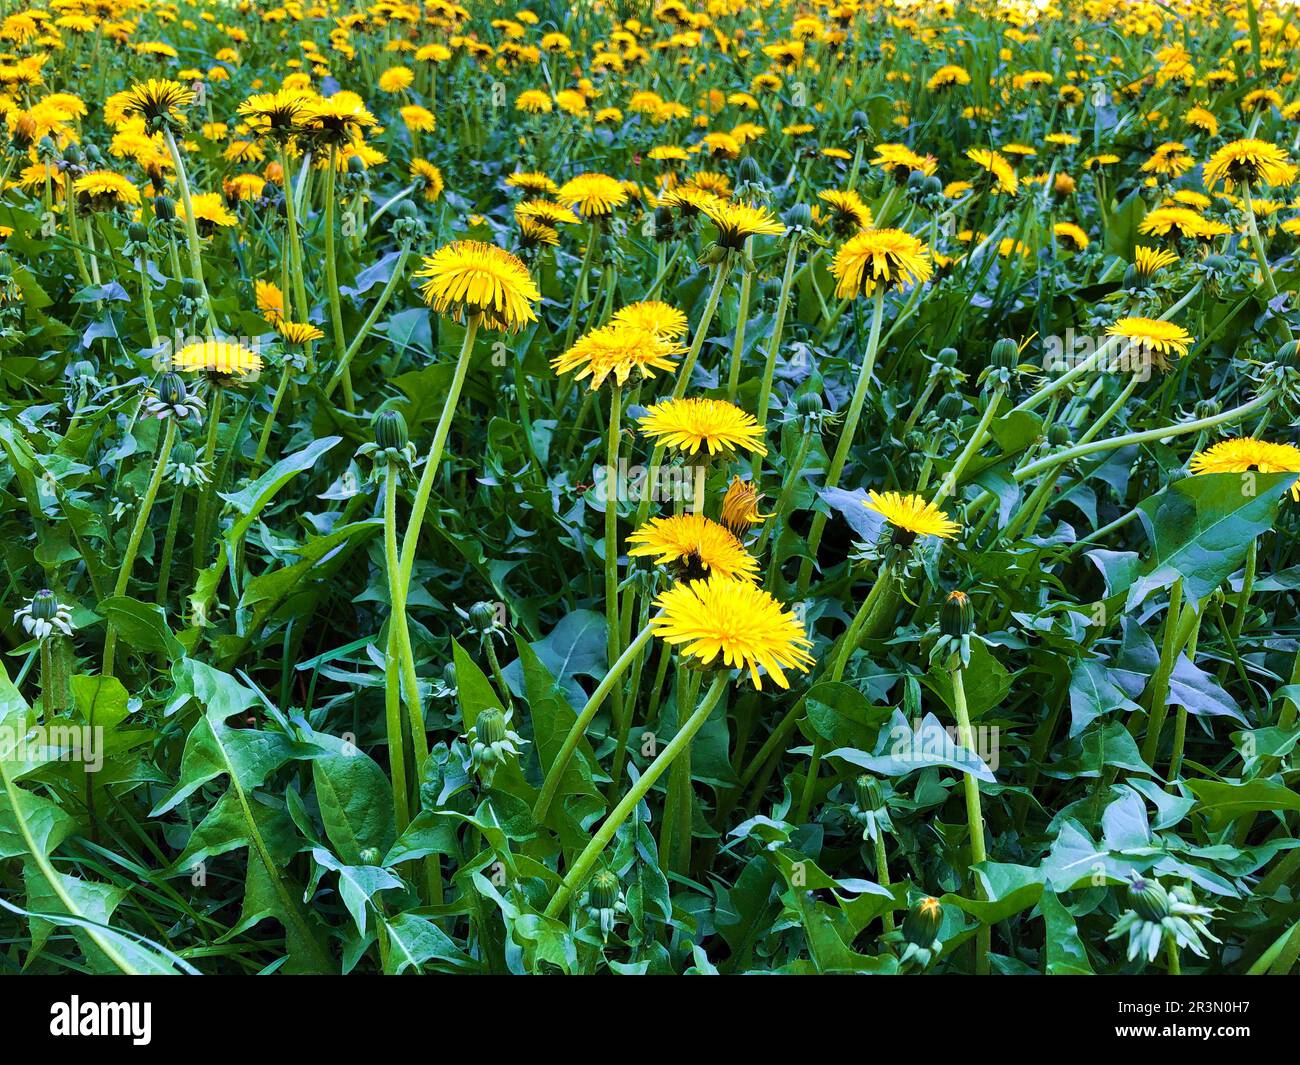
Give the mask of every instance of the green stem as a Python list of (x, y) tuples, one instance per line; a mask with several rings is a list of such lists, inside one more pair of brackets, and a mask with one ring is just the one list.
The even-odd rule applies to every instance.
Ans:
[[(153, 472), (137, 512), (136, 517), (121, 564), (113, 592), (114, 597), (124, 596), (128, 587), (133, 567), (166, 467), (176, 434), (175, 418), (168, 417), (162, 444), (156, 459)], [(117, 637), (115, 626), (109, 621), (105, 644), (101, 673), (104, 677), (112, 675), (114, 654)]]
[[(987, 857), (984, 825), (978, 781), (971, 773), (964, 773), (963, 778), (971, 851), (971, 865), (983, 863)], [(975, 751), (975, 743), (965, 694), (962, 668), (958, 665), (951, 670), (955, 715), (958, 726), (958, 742), (968, 751)], [(989, 970), (989, 954), (991, 946), (991, 928), (981, 920), (976, 933), (976, 974), (987, 975)], [(973, 872), (970, 879), (977, 895), (984, 895)]]
[(681, 726), (673, 737), (596, 831), (592, 839), (573, 864), (545, 910), (545, 917), (555, 919), (563, 912), (571, 896), (586, 880), (593, 866), (620, 828), (667, 769), (701, 729), (723, 695), (729, 678), (729, 672), (724, 671), (717, 674), (697, 709)]
[[(843, 429), (828, 471), (824, 487), (825, 491), (837, 488), (855, 436), (857, 427), (869, 388), (875, 363), (883, 319), (884, 287), (877, 289), (873, 296), (873, 314), (867, 346), (845, 420)], [(801, 598), (806, 594), (818, 548), (828, 517), (826, 511), (819, 511), (813, 520), (808, 539), (808, 552), (800, 567), (798, 578), (798, 594)]]
[(342, 367), (341, 377), (343, 390), (344, 405), (349, 414), (355, 410), (355, 400), (346, 363), (341, 302), (338, 284), (334, 228), (337, 150), (337, 146), (331, 144), (329, 153), (325, 187), (324, 247), (327, 294), (330, 310), (335, 358), (338, 365)]
[(169, 126), (164, 126), (164, 136), (175, 167), (185, 213), (185, 224), (191, 272), (200, 287), (210, 329), (215, 336), (216, 330), (216, 322), (207, 287), (205, 283), (202, 264), (202, 250), (193, 207), (190, 187), (185, 166), (171, 130)]

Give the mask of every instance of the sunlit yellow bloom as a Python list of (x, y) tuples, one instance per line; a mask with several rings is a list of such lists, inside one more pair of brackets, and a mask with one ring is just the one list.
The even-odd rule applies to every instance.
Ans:
[(715, 198), (702, 207), (702, 212), (718, 228), (717, 242), (724, 248), (741, 249), (749, 237), (759, 235), (782, 235), (786, 228), (765, 207), (756, 207), (741, 203), (719, 200)]
[(667, 399), (649, 408), (646, 414), (639, 419), (641, 431), (659, 443), (693, 455), (703, 447), (711, 454), (728, 453), (740, 448), (765, 456), (766, 449), (762, 442), (763, 429), (752, 416), (735, 405), (722, 400), (702, 398)]
[(697, 580), (713, 575), (736, 579), (756, 580), (759, 570), (758, 561), (748, 552), (734, 534), (722, 525), (700, 514), (688, 513), (669, 517), (652, 519), (629, 535), (628, 543), (634, 546), (627, 551), (629, 557), (651, 556), (658, 565), (671, 565), (674, 575), (681, 580)]
[(980, 148), (971, 148), (966, 153), (967, 158), (992, 176), (996, 189), (1014, 196), (1019, 188), (1015, 173), (1008, 160), (997, 151)]
[(1078, 250), (1083, 250), (1088, 247), (1090, 240), (1086, 232), (1079, 226), (1073, 223), (1063, 222), (1054, 225), (1054, 232), (1057, 237), (1067, 240)]
[(1228, 143), (1213, 154), (1203, 167), (1203, 178), (1206, 188), (1212, 189), (1221, 183), (1226, 191), (1231, 192), (1236, 184), (1287, 186), (1296, 181), (1297, 167), (1291, 164), (1285, 151), (1272, 143), (1256, 139), (1243, 139)]
[(685, 336), (688, 329), (688, 322), (686, 314), (677, 308), (660, 301), (641, 301), (624, 307), (614, 314), (612, 321), (649, 330), (668, 339), (679, 339)]
[[(1292, 445), (1273, 443), (1248, 437), (1220, 441), (1204, 451), (1194, 454), (1188, 466), (1194, 474), (1239, 473), (1255, 470), (1264, 473), (1300, 472), (1300, 449)], [(1300, 481), (1290, 489), (1293, 500), (1300, 501)]]
[(557, 192), (557, 199), (569, 205), (587, 218), (596, 218), (608, 215), (616, 208), (627, 202), (628, 194), (622, 183), (604, 174), (589, 173), (580, 175), (566, 182)]
[(1141, 275), (1151, 276), (1161, 269), (1178, 261), (1178, 256), (1175, 252), (1165, 249), (1155, 249), (1138, 244), (1134, 249), (1134, 266)]
[(754, 481), (744, 480), (734, 475), (722, 501), (720, 512), (721, 522), (738, 537), (743, 536), (750, 528), (761, 523), (772, 515), (759, 512), (758, 506), (761, 496)]
[(514, 332), (537, 318), (533, 306), (541, 296), (525, 265), (515, 256), (494, 245), (466, 239), (447, 245), (423, 260), (422, 268), (414, 275), (425, 280), (420, 289), (425, 302), (441, 313), (449, 314), (461, 321), (468, 316), (480, 315), (485, 328)]
[(1123, 317), (1107, 328), (1106, 335), (1122, 338), (1131, 346), (1135, 346), (1155, 358), (1157, 365), (1164, 366), (1170, 353), (1186, 356), (1194, 339), (1185, 329), (1171, 322), (1141, 317)]
[(170, 365), (172, 369), (213, 374), (230, 377), (241, 377), (258, 372), (262, 366), (262, 359), (257, 353), (233, 341), (209, 339), (182, 347), (172, 355)]
[(426, 160), (416, 158), (410, 162), (409, 173), (421, 190), (424, 201), (431, 203), (436, 202), (444, 190), (445, 184), (441, 170), (434, 164)]
[(324, 338), (324, 333), (312, 323), (289, 322), (281, 318), (274, 323), (276, 331), (287, 343), (301, 345)]
[(893, 492), (878, 493), (872, 490), (864, 506), (882, 515), (893, 529), (894, 542), (900, 546), (909, 546), (917, 536), (933, 536), (943, 539), (952, 539), (960, 530), (960, 525), (952, 520), (931, 502), (918, 495)]
[(753, 583), (716, 576), (707, 580), (681, 583), (661, 593), (655, 601), (660, 611), (651, 621), (654, 633), (706, 667), (720, 658), (723, 665), (748, 671), (755, 688), (761, 689), (761, 667), (781, 689), (790, 686), (783, 670), (792, 669), (806, 673), (815, 661), (807, 650), (813, 645), (795, 615)]
[(596, 390), (611, 376), (619, 387), (623, 386), (634, 372), (641, 378), (653, 377), (656, 370), (673, 372), (677, 360), (685, 349), (673, 340), (642, 327), (615, 322), (580, 337), (567, 351), (552, 360), (552, 367), (558, 375), (574, 371), (576, 380), (590, 379), (590, 388)]
[(99, 209), (116, 206), (135, 205), (140, 204), (140, 194), (136, 186), (123, 176), (112, 171), (101, 170), (88, 173), (76, 180), (73, 185), (73, 190), (81, 201), (93, 208)]
[(932, 274), (933, 268), (928, 247), (921, 241), (904, 230), (891, 229), (866, 229), (848, 240), (836, 253), (830, 270), (837, 280), (836, 296), (843, 299), (861, 294), (872, 295), (879, 289), (928, 281)]

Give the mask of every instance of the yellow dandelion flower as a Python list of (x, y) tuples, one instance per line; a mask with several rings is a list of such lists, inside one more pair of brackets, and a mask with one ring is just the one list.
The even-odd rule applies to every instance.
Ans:
[(960, 530), (960, 525), (952, 520), (931, 502), (918, 495), (893, 492), (878, 493), (873, 490), (869, 492), (869, 500), (864, 502), (864, 506), (882, 515), (892, 528), (894, 543), (902, 547), (909, 546), (919, 535), (935, 536), (941, 539), (952, 539)]
[(627, 202), (628, 194), (623, 184), (615, 179), (603, 174), (590, 173), (577, 176), (561, 186), (557, 193), (557, 199), (573, 208), (587, 218), (596, 218), (608, 215), (616, 208)]
[(1164, 368), (1167, 364), (1167, 357), (1171, 352), (1181, 356), (1186, 356), (1194, 339), (1185, 329), (1171, 322), (1140, 317), (1123, 317), (1107, 328), (1106, 335), (1121, 338), (1126, 341), (1130, 349), (1136, 348), (1143, 354), (1151, 356), (1159, 367)]
[(1221, 184), (1228, 193), (1239, 183), (1253, 185), (1288, 186), (1297, 179), (1297, 167), (1290, 162), (1286, 152), (1272, 143), (1251, 138), (1229, 142), (1213, 154), (1202, 169), (1205, 188), (1212, 189)]
[(679, 339), (685, 336), (688, 330), (688, 319), (684, 312), (664, 302), (651, 300), (638, 302), (625, 306), (613, 315), (612, 322), (642, 328), (669, 339)]
[[(1263, 473), (1300, 472), (1300, 449), (1292, 445), (1273, 443), (1249, 437), (1224, 440), (1193, 456), (1188, 466), (1194, 474), (1239, 473), (1255, 470)], [(1300, 501), (1300, 481), (1290, 489), (1293, 500)]]
[(540, 299), (540, 294), (525, 265), (515, 256), (494, 245), (467, 240), (452, 243), (437, 250), (433, 256), (425, 257), (416, 277), (425, 279), (421, 289), (424, 301), (438, 311), (462, 320), (467, 316), (480, 315), (485, 328), (514, 332), (537, 318), (532, 306)]
[(1178, 261), (1178, 256), (1175, 252), (1165, 249), (1155, 249), (1138, 244), (1134, 249), (1134, 266), (1140, 274), (1147, 276), (1153, 275), (1161, 269)]
[(659, 443), (693, 455), (704, 446), (710, 455), (743, 449), (762, 455), (767, 453), (762, 441), (763, 429), (752, 416), (735, 405), (722, 400), (694, 398), (667, 399), (651, 407), (639, 420), (641, 431)]
[(170, 365), (172, 369), (194, 372), (203, 372), (224, 377), (242, 377), (261, 371), (262, 359), (257, 353), (233, 341), (209, 339), (184, 346), (173, 354)]
[(627, 551), (629, 557), (652, 557), (656, 564), (670, 566), (675, 576), (682, 580), (699, 580), (711, 575), (750, 581), (756, 580), (759, 572), (758, 562), (728, 528), (700, 514), (687, 513), (663, 518), (652, 519), (629, 535), (628, 543), (634, 546)]
[(715, 576), (707, 580), (678, 584), (660, 594), (655, 601), (661, 612), (650, 623), (657, 636), (706, 667), (720, 658), (725, 666), (748, 671), (755, 688), (762, 690), (760, 668), (782, 689), (790, 687), (783, 670), (790, 669), (806, 672), (816, 662), (808, 652), (812, 644), (798, 618), (755, 584)]
[(564, 353), (552, 360), (552, 366), (557, 375), (576, 371), (575, 380), (590, 378), (590, 388), (596, 391), (611, 375), (618, 386), (623, 386), (635, 371), (640, 378), (652, 378), (656, 369), (671, 372), (676, 369), (676, 360), (686, 350), (683, 346), (664, 336), (638, 326), (615, 322), (591, 332), (580, 338)]
[(762, 523), (772, 515), (761, 513), (757, 507), (762, 497), (753, 481), (746, 481), (734, 475), (721, 503), (721, 522), (738, 537), (743, 535), (752, 527)]
[(837, 281), (836, 296), (842, 299), (859, 294), (873, 295), (878, 289), (928, 281), (932, 275), (933, 268), (928, 247), (916, 237), (900, 229), (865, 229), (840, 247), (830, 268)]
[(702, 208), (702, 212), (716, 227), (718, 232), (717, 241), (720, 246), (738, 250), (742, 248), (749, 237), (759, 235), (783, 235), (786, 228), (765, 208), (714, 199)]

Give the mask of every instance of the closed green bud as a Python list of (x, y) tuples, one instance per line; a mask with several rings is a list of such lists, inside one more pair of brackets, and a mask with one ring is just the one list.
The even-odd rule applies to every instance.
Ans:
[(1058, 447), (1063, 446), (1069, 442), (1071, 438), (1070, 429), (1068, 425), (1061, 423), (1054, 423), (1049, 427), (1047, 437), (1049, 443), (1053, 446)]
[(938, 352), (935, 358), (939, 364), (949, 368), (956, 367), (959, 357), (959, 352), (954, 347), (945, 347)]
[(128, 237), (134, 243), (144, 243), (148, 238), (147, 228), (142, 224), (138, 222), (132, 222), (128, 227)]
[(901, 930), (904, 941), (915, 946), (929, 949), (935, 941), (942, 923), (942, 906), (938, 899), (933, 897), (927, 897), (920, 900), (910, 908), (903, 922)]
[(40, 589), (32, 598), (30, 608), (31, 616), (37, 620), (46, 621), (51, 621), (56, 617), (59, 605), (55, 593), (49, 589)]
[(1170, 914), (1170, 899), (1166, 890), (1158, 881), (1137, 878), (1128, 886), (1128, 900), (1133, 909), (1144, 920), (1158, 922)]
[(739, 183), (746, 184), (760, 184), (764, 176), (758, 162), (751, 156), (746, 156), (741, 161), (737, 173)]
[(952, 421), (960, 417), (964, 408), (964, 401), (960, 394), (952, 392), (941, 397), (936, 407), (936, 412), (941, 420)]
[(906, 184), (909, 191), (918, 193), (924, 191), (927, 179), (927, 175), (923, 172), (918, 170), (914, 170), (909, 173)]
[(154, 213), (157, 218), (163, 221), (170, 221), (176, 218), (175, 202), (168, 196), (164, 195), (157, 195), (153, 201)]
[(1197, 402), (1194, 409), (1194, 417), (1198, 420), (1210, 418), (1220, 414), (1221, 406), (1215, 399), (1202, 399)]
[(505, 717), (500, 709), (489, 707), (481, 712), (475, 721), (475, 730), (478, 741), (488, 746), (505, 741), (507, 730)]
[(969, 597), (964, 591), (952, 590), (945, 598), (940, 608), (940, 628), (943, 635), (956, 639), (969, 635), (974, 632), (975, 624), (973, 605)]
[(782, 218), (788, 228), (799, 230), (808, 230), (812, 228), (813, 220), (810, 205), (801, 202), (794, 205), (784, 212)]
[(406, 447), (408, 440), (408, 431), (406, 421), (398, 410), (384, 410), (376, 417), (374, 423), (375, 442), (382, 449), (402, 450)]
[(591, 907), (597, 910), (612, 910), (617, 905), (620, 885), (618, 877), (612, 870), (603, 869), (596, 872), (591, 879), (589, 887), (589, 898)]
[(187, 397), (187, 391), (184, 381), (178, 374), (170, 372), (163, 375), (160, 379), (158, 389), (159, 398), (171, 407), (184, 402)]
[(880, 809), (885, 802), (883, 789), (880, 782), (877, 778), (867, 774), (862, 774), (857, 777), (854, 783), (855, 804), (862, 811), (874, 811)]
[(193, 466), (197, 460), (197, 452), (193, 444), (187, 441), (180, 441), (174, 447), (171, 454), (172, 462), (178, 466)]
[(357, 176), (365, 173), (367, 168), (363, 159), (359, 155), (354, 155), (348, 158), (347, 168), (350, 175)]
[(656, 241), (663, 243), (673, 238), (675, 225), (673, 213), (671, 209), (664, 207), (657, 207), (654, 213), (654, 233)]
[(202, 287), (198, 280), (194, 278), (185, 278), (182, 284), (182, 295), (186, 298), (192, 300), (198, 300), (202, 295)]
[(479, 601), (471, 606), (468, 615), (471, 626), (479, 632), (486, 632), (496, 626), (498, 613), (497, 604), (489, 601)]
[(1020, 360), (1019, 346), (1015, 340), (1003, 337), (994, 343), (990, 357), (990, 363), (995, 367), (1008, 370), (1013, 369), (1019, 364)]
[(798, 396), (797, 407), (799, 414), (806, 417), (821, 414), (824, 409), (824, 404), (820, 393), (810, 391)]

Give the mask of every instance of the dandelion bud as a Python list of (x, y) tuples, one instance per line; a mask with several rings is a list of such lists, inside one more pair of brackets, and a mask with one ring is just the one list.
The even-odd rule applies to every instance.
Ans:
[(486, 632), (495, 627), (497, 615), (497, 605), (488, 601), (479, 601), (472, 606), (469, 611), (469, 621), (472, 627), (481, 632)]
[(1137, 878), (1128, 886), (1128, 901), (1136, 913), (1145, 920), (1159, 922), (1170, 913), (1170, 898), (1164, 887), (1158, 881)]
[(942, 421), (954, 421), (960, 417), (964, 408), (964, 401), (960, 394), (951, 391), (942, 396), (935, 408), (938, 416)]
[(1055, 423), (1049, 427), (1047, 437), (1049, 443), (1055, 447), (1060, 447), (1066, 445), (1071, 439), (1070, 429), (1068, 425), (1061, 423)]
[(146, 242), (148, 238), (147, 228), (139, 222), (132, 222), (128, 227), (128, 236), (131, 242), (138, 244), (142, 244)]
[(193, 278), (186, 278), (182, 284), (182, 294), (184, 298), (191, 300), (197, 300), (201, 298), (202, 294), (202, 287), (197, 279)]
[(751, 156), (747, 156), (742, 159), (737, 172), (738, 182), (742, 184), (761, 184), (764, 176), (756, 160)]
[(942, 906), (938, 899), (933, 897), (925, 897), (910, 908), (903, 922), (901, 930), (904, 941), (917, 947), (928, 948), (934, 944), (942, 921)]
[(1219, 403), (1213, 399), (1202, 399), (1197, 402), (1194, 409), (1194, 415), (1195, 419), (1200, 420), (1214, 417), (1220, 413), (1221, 407)]
[(49, 589), (41, 589), (32, 598), (30, 610), (31, 616), (38, 621), (53, 621), (57, 614), (59, 605), (55, 593)]
[(153, 203), (155, 216), (160, 220), (166, 222), (174, 220), (176, 216), (175, 202), (168, 196), (164, 195), (159, 195), (154, 198)]
[(1019, 346), (1016, 341), (1008, 338), (1001, 338), (993, 346), (990, 357), (990, 363), (995, 367), (1007, 370), (1013, 370), (1019, 363), (1020, 357)]
[(613, 871), (603, 868), (594, 874), (589, 885), (589, 897), (592, 908), (599, 910), (613, 910), (617, 904), (619, 891), (619, 879)]
[(909, 192), (920, 194), (922, 192), (927, 181), (927, 176), (924, 172), (917, 170), (912, 170), (908, 175), (906, 185)]
[(969, 596), (963, 591), (953, 590), (946, 597), (940, 608), (940, 627), (942, 634), (953, 639), (960, 639), (973, 633), (975, 626), (973, 606)]
[(878, 779), (868, 774), (862, 774), (857, 777), (854, 784), (855, 805), (862, 811), (872, 811), (880, 809), (885, 802), (883, 789)]
[(174, 445), (171, 455), (172, 462), (175, 466), (184, 467), (194, 466), (197, 461), (197, 451), (193, 444), (187, 441), (182, 441)]
[(797, 401), (797, 409), (800, 415), (807, 417), (819, 415), (824, 411), (824, 404), (820, 393), (810, 391), (800, 395)]
[(365, 163), (360, 156), (354, 155), (348, 159), (347, 168), (349, 175), (358, 176), (366, 172), (366, 167)]
[(935, 357), (937, 363), (947, 368), (953, 368), (956, 366), (959, 356), (957, 349), (950, 347), (945, 347), (939, 351)]
[[(851, 119), (852, 127), (851, 132), (854, 139), (868, 140), (874, 135), (869, 118), (863, 110), (856, 110), (852, 114)], [(868, 55), (863, 57), (869, 62), (874, 62)], [(877, 59), (880, 57), (877, 48)], [(867, 51), (873, 47), (869, 45)]]
[(908, 450), (916, 454), (924, 454), (928, 446), (929, 442), (926, 434), (918, 429), (912, 429), (907, 435), (904, 442)]
[(163, 375), (159, 382), (158, 391), (159, 399), (170, 407), (184, 402), (187, 397), (187, 391), (183, 380), (178, 374), (169, 372)]
[(477, 718), (475, 724), (476, 736), (480, 742), (490, 747), (494, 744), (500, 743), (506, 739), (507, 727), (504, 715), (499, 709), (489, 707), (481, 712)]
[(400, 412), (395, 410), (385, 410), (378, 415), (374, 422), (375, 443), (382, 449), (402, 450), (406, 447), (408, 440), (408, 429), (404, 418)]
[(811, 230), (813, 222), (810, 205), (804, 203), (796, 203), (783, 214), (783, 221), (789, 229), (797, 231)]

